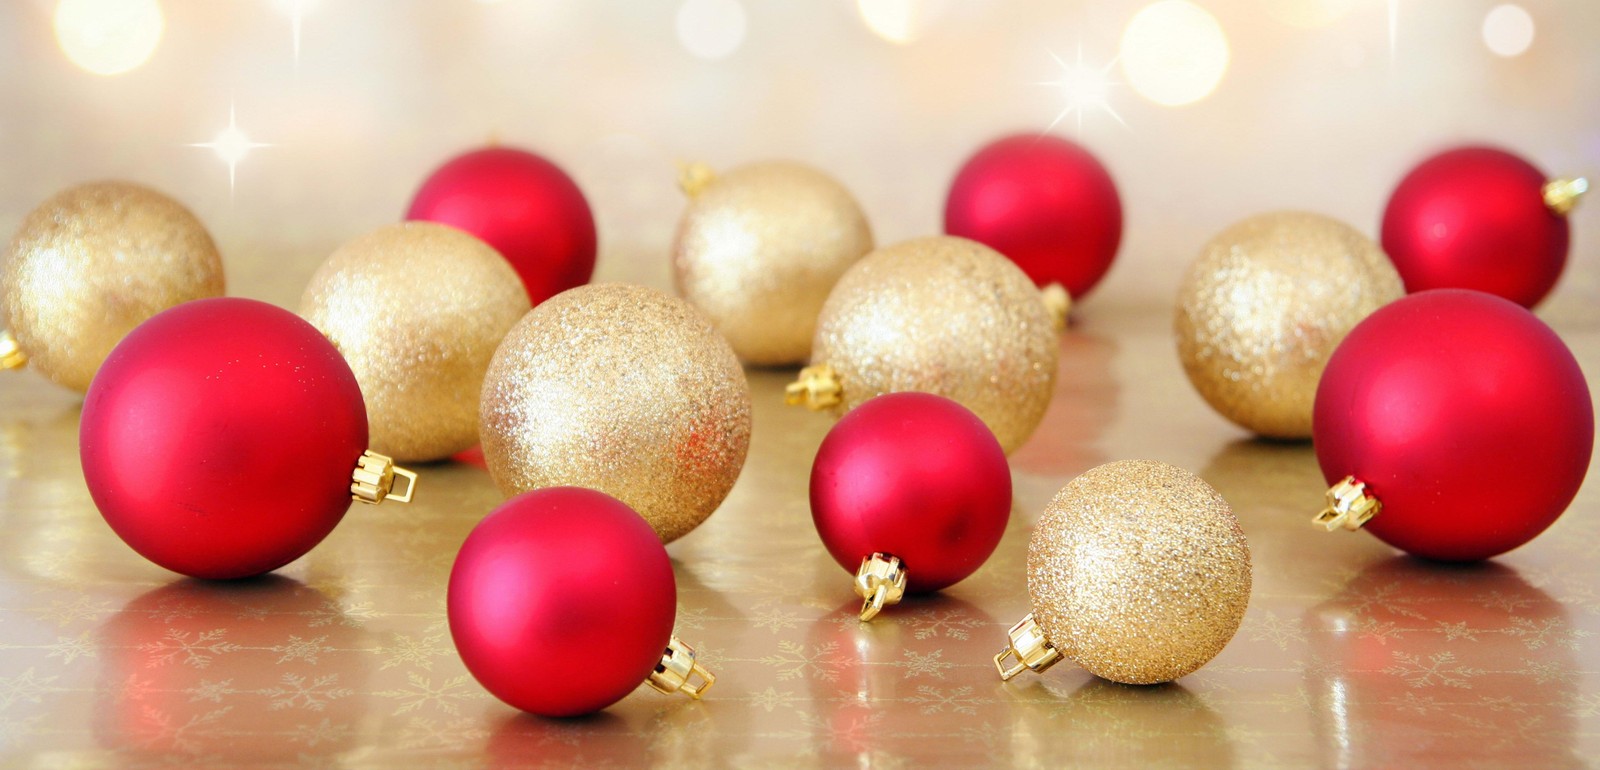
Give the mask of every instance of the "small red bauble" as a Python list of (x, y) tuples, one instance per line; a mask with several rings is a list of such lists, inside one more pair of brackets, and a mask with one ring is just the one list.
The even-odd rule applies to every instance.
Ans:
[(594, 217), (583, 194), (571, 178), (556, 165), (537, 155), (513, 148), (493, 147), (459, 155), (433, 172), (421, 186), (411, 203), (405, 219), (433, 221), (453, 226), (477, 236), (500, 252), (518, 272), (533, 304), (590, 281), (595, 263), (597, 239)]
[(80, 417), (80, 456), (89, 492), (111, 528), (137, 552), (159, 565), (190, 576), (213, 579), (248, 577), (274, 570), (308, 552), (339, 523), (368, 471), (378, 483), (370, 503), (386, 498), (394, 470), (383, 457), (364, 452), (368, 435), (364, 403), (356, 379), (338, 351), (313, 326), (286, 310), (248, 299), (220, 298), (189, 302), (151, 317), (117, 345), (91, 383)]
[(1547, 182), (1545, 175), (1527, 161), (1506, 151), (1485, 147), (1465, 147), (1435, 155), (1408, 173), (1391, 195), (1382, 220), (1382, 244), (1410, 292), (1441, 288), (1461, 288), (1489, 292), (1530, 308), (1538, 304), (1552, 289), (1566, 265), (1570, 228), (1564, 213), (1586, 186), (1567, 181)]
[(1323, 473), (1330, 483), (1329, 506), (1317, 519), (1329, 529), (1362, 527), (1387, 543), (1417, 556), (1448, 562), (1487, 559), (1522, 545), (1544, 531), (1567, 508), (1583, 481), (1593, 450), (1594, 416), (1588, 386), (1575, 358), (1553, 331), (1521, 306), (1488, 294), (1463, 290), (1435, 290), (1408, 296), (1379, 310), (1357, 325), (1335, 350), (1320, 381), (1314, 408), (1314, 442)]
[(897, 602), (902, 592), (921, 593), (940, 590), (967, 577), (987, 560), (999, 543), (1009, 517), (1012, 489), (1009, 468), (998, 440), (980, 419), (956, 402), (930, 393), (904, 392), (874, 397), (841, 418), (820, 445), (811, 473), (810, 498), (814, 521), (825, 547), (842, 567), (857, 574), (856, 589), (863, 599), (862, 619), (871, 619), (883, 605)]
[[(676, 607), (675, 581), (668, 555), (653, 529), (633, 509), (605, 493), (574, 487), (551, 487), (512, 497), (478, 524), (461, 547), (449, 578), (447, 612), (452, 638), (468, 670), (495, 696), (516, 708), (546, 716), (563, 717), (594, 713), (618, 701), (647, 681), (663, 693), (679, 689), (696, 698), (715, 679), (693, 662), (693, 651), (671, 636)], [(699, 688), (685, 683), (691, 670), (706, 681)], [(675, 667), (681, 677), (670, 682)]]
[(1088, 293), (1106, 275), (1117, 252), (1122, 233), (1122, 209), (1116, 186), (1104, 166), (1089, 151), (1070, 141), (1053, 136), (1019, 135), (1001, 139), (982, 148), (962, 166), (950, 188), (945, 209), (945, 232), (984, 243), (1010, 258), (1040, 287), (1059, 283), (1075, 301)]

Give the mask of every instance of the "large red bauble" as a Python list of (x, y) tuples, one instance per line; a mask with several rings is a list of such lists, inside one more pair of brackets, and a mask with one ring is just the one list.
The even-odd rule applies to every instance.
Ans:
[(1122, 234), (1122, 209), (1116, 186), (1104, 166), (1084, 148), (1061, 137), (1030, 135), (1009, 136), (987, 145), (970, 158), (959, 171), (949, 191), (945, 211), (945, 232), (981, 242), (1009, 257), (1040, 287), (1059, 282), (1075, 301), (1085, 295), (1106, 275), (1116, 254)]
[(1381, 241), (1409, 292), (1440, 288), (1472, 289), (1492, 293), (1527, 307), (1536, 306), (1552, 289), (1566, 265), (1569, 243), (1568, 220), (1545, 205), (1542, 189), (1548, 178), (1530, 163), (1511, 153), (1489, 147), (1466, 147), (1435, 155), (1411, 171), (1393, 192), (1383, 215)]
[(980, 567), (997, 547), (1009, 518), (1012, 490), (1008, 464), (997, 439), (980, 419), (953, 400), (930, 394), (905, 391), (873, 398), (842, 417), (820, 445), (811, 473), (810, 498), (814, 521), (825, 546), (842, 567), (854, 574), (864, 559), (879, 551), (899, 558), (907, 575), (907, 591), (914, 593), (936, 591), (960, 581)]
[(460, 154), (433, 172), (425, 181), (410, 204), (406, 219), (440, 222), (472, 233), (499, 251), (519, 274), (534, 306), (560, 292), (589, 282), (593, 272), (597, 247), (596, 223), (585, 197), (571, 178), (556, 165), (537, 155), (513, 148), (495, 147)]
[(226, 580), (272, 571), (309, 551), (337, 525), (351, 503), (351, 475), (366, 447), (368, 430), (363, 399), (355, 377), (337, 349), (312, 326), (289, 311), (248, 299), (220, 298), (188, 302), (151, 317), (118, 344), (90, 384), (80, 419), (80, 455), (89, 492), (109, 525), (133, 549), (162, 567), (194, 577)]
[(626, 696), (649, 677), (667, 649), (676, 611), (676, 586), (669, 558), (654, 530), (632, 508), (601, 492), (573, 487), (551, 487), (514, 496), (479, 523), (464, 542), (454, 564), (448, 586), (448, 620), (455, 645), (469, 671), (495, 696), (519, 709), (546, 716), (563, 717), (597, 712)]
[(1587, 383), (1573, 355), (1553, 331), (1521, 306), (1488, 294), (1463, 290), (1434, 290), (1405, 297), (1375, 312), (1351, 331), (1332, 355), (1319, 384), (1314, 407), (1314, 442), (1323, 473), (1330, 484), (1353, 475), (1383, 507), (1363, 528), (1393, 546), (1425, 558), (1458, 562), (1489, 558), (1527, 543), (1554, 522), (1574, 498), (1585, 476), (1594, 444), (1594, 415)]

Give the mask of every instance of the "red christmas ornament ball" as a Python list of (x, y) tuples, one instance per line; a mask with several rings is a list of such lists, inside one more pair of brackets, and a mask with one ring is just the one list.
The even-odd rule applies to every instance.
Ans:
[(1519, 305), (1488, 294), (1463, 290), (1435, 290), (1408, 296), (1379, 310), (1357, 325), (1335, 350), (1320, 381), (1314, 405), (1314, 442), (1321, 469), (1330, 484), (1353, 475), (1383, 507), (1363, 528), (1394, 547), (1425, 558), (1450, 562), (1486, 559), (1522, 545), (1541, 533), (1565, 511), (1584, 479), (1594, 444), (1594, 416), (1588, 386), (1574, 356), (1551, 329)]
[(810, 476), (810, 498), (814, 521), (823, 542), (834, 559), (851, 574), (876, 551), (900, 558), (907, 575), (907, 592), (918, 593), (936, 591), (960, 581), (980, 567), (997, 547), (1009, 518), (1012, 490), (1009, 468), (998, 440), (982, 421), (955, 401), (928, 393), (904, 392), (875, 397), (843, 416), (821, 443)]
[(426, 178), (411, 203), (405, 219), (433, 221), (453, 226), (473, 234), (499, 251), (519, 274), (533, 304), (590, 281), (595, 265), (597, 238), (594, 218), (584, 195), (572, 179), (555, 164), (535, 154), (514, 148), (492, 147), (462, 154), (445, 163)]
[(1075, 301), (1085, 295), (1106, 275), (1116, 254), (1122, 235), (1122, 208), (1116, 187), (1106, 168), (1084, 148), (1060, 137), (1029, 135), (1008, 136), (983, 147), (962, 166), (949, 191), (945, 211), (945, 232), (989, 245), (1013, 261), (1040, 287), (1059, 282)]
[(1383, 215), (1381, 244), (1395, 265), (1409, 293), (1438, 288), (1461, 288), (1488, 292), (1530, 308), (1538, 304), (1552, 289), (1566, 265), (1569, 245), (1569, 225), (1566, 217), (1547, 205), (1542, 192), (1548, 178), (1528, 161), (1503, 150), (1486, 147), (1465, 147), (1434, 155), (1406, 175), (1392, 194)]
[(514, 496), (478, 524), (461, 547), (449, 578), (447, 611), (452, 638), (467, 668), (485, 688), (507, 704), (538, 715), (561, 717), (594, 713), (625, 697), (649, 677), (667, 649), (676, 610), (675, 581), (667, 553), (650, 525), (627, 505), (601, 492), (573, 487), (551, 487)]
[(162, 567), (197, 578), (226, 579), (253, 576), (276, 569), (309, 551), (337, 525), (351, 503), (351, 475), (366, 447), (369, 432), (358, 382), (336, 348), (311, 325), (292, 313), (261, 302), (234, 297), (191, 301), (157, 314), (133, 330), (114, 349), (90, 385), (80, 419), (80, 453), (85, 480), (96, 505), (114, 531), (136, 551)]

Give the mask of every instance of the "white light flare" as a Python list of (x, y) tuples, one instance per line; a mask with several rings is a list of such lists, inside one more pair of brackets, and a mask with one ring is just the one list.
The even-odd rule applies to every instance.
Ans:
[(1046, 134), (1067, 117), (1072, 116), (1076, 119), (1077, 132), (1081, 135), (1085, 114), (1091, 112), (1104, 112), (1126, 127), (1125, 120), (1111, 107), (1109, 98), (1112, 87), (1117, 84), (1110, 78), (1110, 70), (1117, 64), (1115, 59), (1099, 67), (1084, 64), (1082, 48), (1080, 44), (1075, 61), (1068, 63), (1052, 52), (1051, 57), (1061, 67), (1060, 77), (1040, 84), (1058, 89), (1065, 99), (1065, 104), (1047, 129)]
[(231, 105), (229, 123), (210, 143), (194, 143), (189, 146), (211, 149), (227, 165), (229, 172), (230, 197), (234, 192), (237, 166), (253, 149), (273, 146), (271, 145), (252, 141), (237, 125), (235, 108)]

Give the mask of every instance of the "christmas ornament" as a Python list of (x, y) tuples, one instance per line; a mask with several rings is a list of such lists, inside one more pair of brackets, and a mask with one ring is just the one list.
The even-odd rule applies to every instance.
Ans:
[[(108, 524), (133, 549), (160, 566), (190, 576), (212, 579), (240, 578), (272, 571), (303, 555), (324, 538), (342, 518), (352, 499), (368, 503), (410, 500), (416, 477), (381, 455), (366, 451), (367, 423), (359, 385), (336, 349), (309, 324), (291, 313), (251, 299), (221, 298), (190, 302), (158, 314), (131, 332), (110, 354), (87, 394), (80, 421), (80, 456), (89, 491)], [(403, 493), (396, 486), (397, 475), (406, 481)]]
[(506, 495), (552, 486), (581, 486), (612, 494), (640, 513), (665, 543), (689, 533), (716, 509), (737, 479), (749, 445), (751, 403), (748, 385), (734, 353), (699, 312), (682, 300), (638, 285), (603, 284), (570, 290), (537, 306), (514, 327), (497, 350), (485, 378), (480, 417), (484, 457), (494, 480)]
[(1118, 461), (1094, 468), (1065, 486), (1048, 505), (1029, 542), (1027, 569), (1032, 612), (1009, 631), (1010, 645), (994, 658), (1003, 679), (1010, 679), (1026, 669), (1040, 673), (1062, 658), (1070, 658), (1099, 677), (1127, 684), (1152, 684), (1174, 680), (1193, 672), (1215, 657), (1234, 635), (1245, 613), (1252, 583), (1249, 545), (1228, 504), (1208, 484), (1181, 468), (1153, 461)]
[(1386, 206), (1382, 224), (1382, 246), (1397, 268), (1408, 293), (1438, 288), (1463, 288), (1489, 292), (1530, 308), (1538, 304), (1554, 286), (1565, 267), (1569, 245), (1569, 226), (1566, 216), (1588, 185), (1584, 178), (1550, 180), (1528, 161), (1506, 151), (1487, 147), (1464, 147), (1437, 154), (1413, 169), (1398, 185)]
[(1528, 311), (1509, 301), (1485, 293), (1460, 290), (1434, 290), (1411, 295), (1375, 313), (1352, 331), (1331, 358), (1315, 399), (1315, 449), (1329, 489), (1328, 506), (1315, 520), (1328, 530), (1363, 528), (1392, 546), (1421, 557), (1449, 562), (1491, 558), (1528, 542), (1555, 521), (1574, 498), (1586, 474), (1593, 448), (1594, 416), (1589, 389), (1576, 360), (1557, 335)]
[(896, 604), (904, 594), (938, 591), (967, 577), (985, 562), (1001, 540), (1011, 509), (1011, 481), (1005, 454), (985, 424), (960, 404), (936, 395), (906, 392), (878, 396), (843, 417), (822, 442), (811, 471), (810, 496), (813, 518), (825, 547), (840, 565), (855, 572), (856, 593), (864, 599), (859, 618), (870, 621), (885, 605)]
[(0, 368), (12, 369), (28, 364), (55, 383), (85, 392), (99, 367), (120, 339), (144, 320), (165, 309), (189, 300), (219, 296), (224, 292), (223, 268), (216, 247), (204, 227), (183, 205), (151, 189), (125, 182), (99, 182), (76, 186), (54, 195), (25, 217), (0, 267), (0, 302), (7, 331), (0, 333)]
[(535, 305), (560, 292), (587, 283), (593, 272), (597, 247), (596, 225), (587, 201), (574, 181), (556, 165), (538, 155), (512, 148), (492, 147), (461, 154), (434, 171), (424, 182), (412, 201), (405, 219), (433, 221), (453, 226), (475, 235), (499, 251), (519, 274), (531, 301)]
[(1321, 215), (1298, 212), (1279, 212), (1255, 216), (1233, 225), (1211, 241), (1185, 276), (1178, 295), (1175, 324), (1178, 352), (1188, 378), (1208, 404), (1227, 419), (1259, 435), (1290, 440), (1311, 437), (1312, 403), (1319, 378), (1330, 354), (1350, 328), (1373, 311), (1404, 294), (1398, 277), (1376, 245), (1351, 227)]
[(507, 501), (479, 523), (464, 541), (452, 569), (448, 587), (448, 618), (452, 638), (468, 670), (492, 695), (517, 708), (544, 716), (563, 717), (597, 712), (621, 699), (645, 681), (662, 693), (683, 692), (698, 700), (716, 678), (695, 660), (694, 650), (671, 635), (676, 609), (676, 587), (669, 557), (651, 528), (630, 507), (601, 492), (573, 487), (555, 487), (522, 494)]
[(705, 166), (695, 164), (687, 168), (682, 184), (691, 201), (679, 225), (673, 249), (674, 281), (678, 294), (703, 311), (741, 359), (755, 365), (784, 365), (804, 362), (809, 355), (817, 317), (830, 290), (844, 272), (874, 247), (870, 228), (856, 201), (842, 185), (822, 172), (798, 163), (780, 161), (750, 164), (713, 177)]
[(301, 315), (323, 332), (341, 352), (360, 383), (367, 410), (371, 449), (403, 461), (438, 460), (474, 446), (478, 440), (478, 403), (485, 371), (502, 337), (531, 308), (513, 270), (493, 249), (464, 232), (433, 223), (413, 222), (384, 226), (341, 247), (315, 273), (301, 300)]
[(946, 233), (987, 244), (1015, 262), (1040, 288), (1058, 284), (1073, 300), (1082, 298), (1105, 276), (1115, 256), (1122, 236), (1122, 209), (1116, 186), (1104, 166), (1086, 149), (1064, 138), (1028, 134), (1002, 138), (982, 148), (962, 166), (950, 188), (944, 212)]
[(944, 396), (971, 410), (994, 432), (1007, 454), (1023, 444), (1042, 419), (1052, 393), (1057, 370), (1058, 336), (1052, 316), (1036, 288), (1018, 268), (989, 247), (961, 238), (939, 236), (916, 239), (878, 249), (853, 266), (838, 282), (819, 316), (811, 364), (787, 390), (787, 402), (842, 414), (878, 395), (902, 391), (922, 391)]

